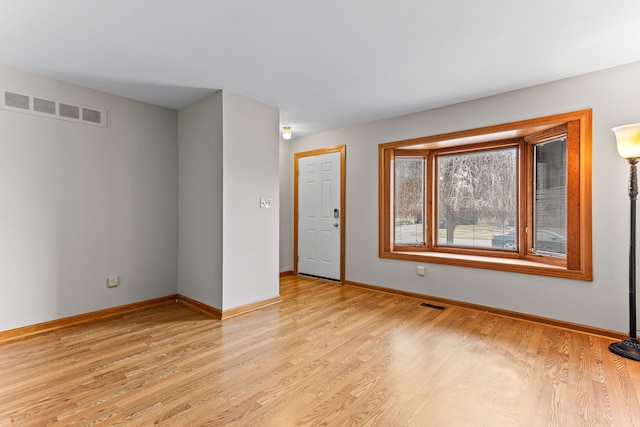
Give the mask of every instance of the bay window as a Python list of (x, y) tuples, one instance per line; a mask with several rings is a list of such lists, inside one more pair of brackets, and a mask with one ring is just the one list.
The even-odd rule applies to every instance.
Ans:
[(380, 257), (447, 264), (591, 280), (591, 110), (575, 112), (489, 127), (384, 144), (379, 145), (380, 178), (379, 249)]

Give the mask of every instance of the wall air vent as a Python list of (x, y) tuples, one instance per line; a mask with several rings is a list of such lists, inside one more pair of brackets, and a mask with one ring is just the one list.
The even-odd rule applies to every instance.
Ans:
[(90, 125), (96, 126), (107, 127), (107, 113), (106, 109), (84, 106), (79, 104), (63, 101), (53, 99), (43, 98), (25, 93), (2, 89), (1, 96), (0, 108), (6, 110), (30, 114)]
[(30, 103), (29, 96), (9, 92), (5, 92), (4, 101), (5, 99), (5, 105), (12, 108), (23, 109), (30, 109)]
[(33, 108), (35, 112), (50, 114), (56, 114), (56, 102), (42, 99), (34, 97), (33, 100), (34, 104)]

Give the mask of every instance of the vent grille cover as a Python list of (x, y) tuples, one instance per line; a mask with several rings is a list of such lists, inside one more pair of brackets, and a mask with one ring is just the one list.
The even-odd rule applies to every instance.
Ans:
[(427, 307), (439, 310), (445, 310), (445, 307), (428, 303), (424, 302), (420, 304), (420, 305), (424, 307)]
[(2, 101), (0, 105), (2, 109), (68, 121), (90, 125), (103, 127), (107, 127), (107, 110), (53, 99), (49, 99), (20, 92), (2, 89)]
[(41, 113), (56, 114), (56, 103), (53, 101), (46, 100), (34, 97), (33, 99), (34, 105), (34, 111)]
[(9, 92), (5, 92), (5, 105), (9, 107), (23, 109), (29, 109), (30, 104), (28, 96), (23, 95)]

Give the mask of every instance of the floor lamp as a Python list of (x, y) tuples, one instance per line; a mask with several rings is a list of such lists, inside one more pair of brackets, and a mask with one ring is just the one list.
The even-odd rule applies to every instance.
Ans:
[(640, 362), (640, 346), (636, 334), (636, 252), (635, 248), (636, 234), (636, 202), (638, 191), (637, 165), (640, 158), (640, 123), (633, 124), (616, 127), (612, 129), (616, 135), (618, 153), (628, 161), (630, 165), (630, 173), (628, 186), (630, 203), (630, 235), (629, 258), (629, 319), (630, 323), (629, 332), (629, 338), (623, 341), (610, 344), (608, 349), (612, 352), (620, 356)]

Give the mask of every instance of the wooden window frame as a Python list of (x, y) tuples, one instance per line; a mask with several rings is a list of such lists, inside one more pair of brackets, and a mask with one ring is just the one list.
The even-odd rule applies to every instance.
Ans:
[[(592, 269), (592, 217), (591, 160), (592, 111), (587, 109), (566, 113), (468, 130), (387, 143), (379, 144), (379, 257), (386, 258), (515, 272), (589, 281), (593, 280)], [(430, 183), (435, 179), (435, 159), (438, 155), (458, 152), (462, 153), (489, 149), (509, 145), (518, 145), (518, 222), (519, 244), (516, 251), (487, 250), (434, 245), (435, 234), (438, 230), (436, 195)], [(534, 145), (557, 137), (566, 132), (567, 138), (567, 252), (564, 258), (535, 254), (532, 250), (532, 233), (525, 233), (525, 227), (532, 231), (533, 153)], [(395, 156), (421, 156), (425, 159), (424, 222), (425, 230), (425, 246), (394, 245), (393, 182), (391, 166)]]

